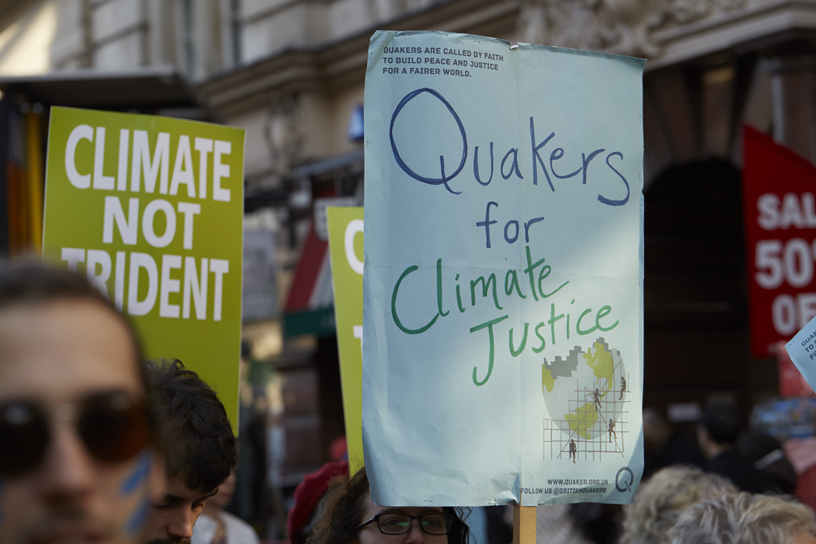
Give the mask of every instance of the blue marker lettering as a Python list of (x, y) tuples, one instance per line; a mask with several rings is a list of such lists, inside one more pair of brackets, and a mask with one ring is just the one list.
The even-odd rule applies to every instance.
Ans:
[[(403, 171), (416, 180), (432, 185), (444, 185), (448, 191), (454, 194), (461, 194), (461, 191), (457, 192), (451, 189), (447, 182), (457, 177), (465, 165), (467, 157), (467, 139), (465, 129), (458, 115), (448, 101), (438, 92), (429, 88), (421, 88), (407, 94), (400, 102), (392, 115), (389, 134), (393, 155), (398, 165)], [(459, 130), (462, 140), (462, 154), (460, 162), (456, 170), (450, 175), (445, 174), (444, 157), (440, 155), (440, 162), (441, 178), (431, 178), (419, 175), (405, 163), (400, 154), (395, 141), (393, 132), (396, 119), (404, 107), (413, 99), (423, 93), (428, 93), (440, 100), (446, 107), (453, 117)]]
[(479, 173), (478, 162), (478, 154), (479, 148), (477, 145), (474, 150), (474, 164), (473, 166), (474, 176), (478, 183), (486, 187), (492, 180), (493, 173), (494, 167), (493, 146), (493, 142), (490, 142), (490, 175), (489, 179), (485, 182), (482, 181)]
[(610, 164), (609, 159), (613, 156), (619, 156), (623, 161), (623, 153), (615, 151), (609, 154), (606, 159), (606, 164), (620, 177), (624, 184), (627, 192), (625, 198), (618, 200), (611, 200), (599, 194), (597, 199), (604, 204), (612, 206), (621, 206), (627, 203), (630, 195), (630, 190), (628, 182), (621, 173)]
[(553, 131), (544, 141), (537, 145), (535, 138), (534, 120), (532, 116), (530, 118), (530, 130), (532, 146), (533, 164), (533, 184), (537, 186), (537, 169), (538, 163), (540, 163), (548, 183), (553, 193), (555, 189), (550, 178), (543, 160), (538, 151), (545, 146), (555, 135)]

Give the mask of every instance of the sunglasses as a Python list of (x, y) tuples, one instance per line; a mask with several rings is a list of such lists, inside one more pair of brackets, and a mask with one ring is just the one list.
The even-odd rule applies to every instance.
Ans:
[[(123, 391), (93, 393), (75, 404), (61, 404), (54, 410), (53, 419), (74, 422), (77, 432), (91, 456), (100, 462), (109, 463), (121, 462), (134, 456), (151, 443), (151, 426), (147, 407), (144, 401), (136, 401)], [(51, 439), (53, 422), (44, 409), (36, 403), (23, 400), (0, 402), (0, 478), (10, 478), (23, 476), (35, 470), (44, 459)]]

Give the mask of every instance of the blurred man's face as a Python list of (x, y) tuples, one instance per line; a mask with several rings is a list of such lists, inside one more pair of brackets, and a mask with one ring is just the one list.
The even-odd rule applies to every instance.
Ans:
[(165, 497), (153, 505), (147, 520), (145, 528), (145, 536), (149, 544), (189, 544), (193, 534), (193, 528), (197, 520), (203, 511), (208, 499), (216, 494), (218, 490), (191, 489), (186, 485), (180, 476), (168, 480)]
[[(136, 418), (145, 396), (139, 379), (133, 344), (124, 325), (107, 308), (90, 301), (59, 301), (33, 306), (20, 305), (0, 310), (0, 451), (0, 483), (0, 544), (120, 543), (131, 544), (140, 540), (142, 525), (150, 504), (150, 482), (162, 477), (150, 449), (146, 449), (144, 418)], [(137, 422), (127, 433), (115, 434), (126, 422)]]
[(234, 493), (236, 485), (236, 481), (235, 470), (233, 469), (230, 474), (230, 475), (222, 484), (218, 486), (218, 493), (209, 500), (207, 504), (216, 508), (222, 510), (228, 506)]

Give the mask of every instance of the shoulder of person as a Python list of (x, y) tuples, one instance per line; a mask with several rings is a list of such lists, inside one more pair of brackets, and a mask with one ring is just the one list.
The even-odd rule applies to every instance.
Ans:
[(259, 539), (257, 534), (250, 524), (236, 516), (227, 512), (221, 512), (221, 518), (225, 524), (227, 535), (227, 544), (259, 544)]
[(191, 542), (194, 544), (210, 544), (214, 537), (218, 527), (218, 521), (206, 514), (201, 514), (198, 519), (195, 525)]

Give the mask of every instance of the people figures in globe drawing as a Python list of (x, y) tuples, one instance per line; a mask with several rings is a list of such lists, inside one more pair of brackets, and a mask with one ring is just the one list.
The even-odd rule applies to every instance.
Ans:
[(543, 421), (543, 451), (545, 459), (563, 459), (577, 463), (579, 447), (582, 461), (601, 462), (609, 456), (624, 457), (629, 422), (627, 418), (629, 404), (632, 400), (627, 389), (627, 373), (622, 354), (618, 349), (609, 346), (603, 337), (598, 337), (588, 346), (575, 346), (567, 354), (544, 360), (542, 367), (542, 391), (548, 415)]

